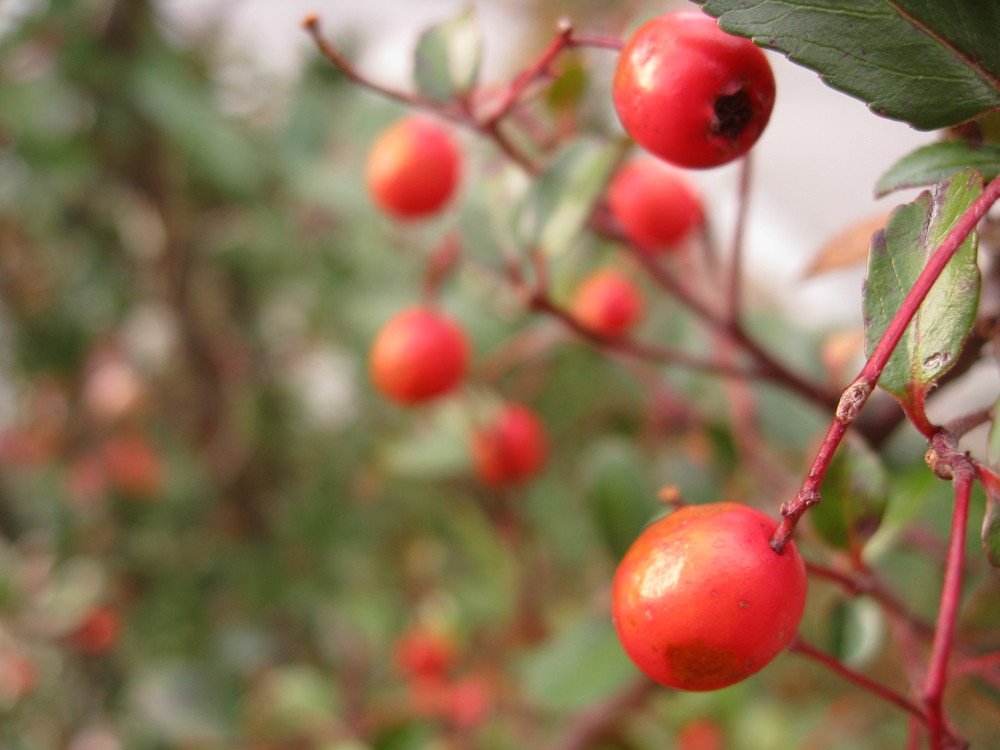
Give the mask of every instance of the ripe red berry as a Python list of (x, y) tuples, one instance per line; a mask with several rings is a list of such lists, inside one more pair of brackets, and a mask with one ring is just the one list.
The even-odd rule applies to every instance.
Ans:
[(447, 129), (433, 120), (420, 116), (410, 116), (397, 123), (381, 134), (372, 147), (367, 161), (366, 172), (367, 185), (376, 204), (389, 214), (400, 219), (414, 219), (426, 217), (441, 210), (451, 197), (458, 183), (461, 159), (459, 148)]
[(593, 273), (585, 279), (575, 293), (571, 307), (572, 314), (582, 324), (589, 329), (608, 337), (620, 336), (627, 332), (641, 319), (645, 305), (641, 290), (623, 273), (610, 269), (604, 269)]
[(370, 355), (370, 372), (376, 388), (387, 397), (401, 404), (412, 405), (444, 395), (457, 386), (464, 376), (468, 360), (468, 345), (464, 331), (450, 318), (433, 308), (422, 306), (407, 309), (398, 314), (382, 327), (374, 340)]
[(153, 499), (162, 492), (164, 481), (164, 469), (162, 460), (156, 448), (144, 434), (138, 430), (128, 429), (108, 439), (102, 446), (103, 465), (107, 480), (111, 487), (129, 497), (137, 499)]
[(495, 416), (489, 424), (474, 431), (470, 440), (476, 473), (485, 484), (496, 487), (519, 483), (533, 477), (541, 470), (547, 455), (547, 440), (543, 424), (537, 415), (529, 408), (520, 404), (512, 403), (504, 406)]
[(714, 19), (698, 11), (677, 11), (653, 19), (638, 29), (620, 54), (613, 82), (613, 100), (624, 129), (642, 147), (661, 158), (679, 166), (694, 168), (714, 167), (736, 159), (753, 147), (767, 123), (774, 105), (775, 81), (764, 53), (749, 40), (723, 32)]
[(805, 564), (792, 541), (776, 554), (768, 541), (778, 525), (766, 515), (743, 504), (721, 503), (686, 506), (649, 526), (634, 543), (621, 562), (615, 576), (612, 595), (613, 620), (624, 649), (639, 668), (655, 681), (680, 689), (698, 691), (719, 689), (745, 679), (767, 665), (794, 636), (803, 612), (806, 592)]
[(697, 228), (703, 224), (704, 216), (699, 195), (679, 171), (651, 158), (629, 162), (617, 172), (609, 185), (607, 194), (610, 211), (629, 240), (642, 249), (651, 252), (675, 250)]

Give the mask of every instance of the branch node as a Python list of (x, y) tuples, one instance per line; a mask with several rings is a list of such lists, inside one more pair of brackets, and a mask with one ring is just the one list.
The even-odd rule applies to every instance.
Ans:
[(846, 425), (852, 423), (856, 418), (872, 392), (872, 385), (866, 381), (860, 381), (854, 383), (844, 391), (837, 406), (836, 413), (836, 419)]

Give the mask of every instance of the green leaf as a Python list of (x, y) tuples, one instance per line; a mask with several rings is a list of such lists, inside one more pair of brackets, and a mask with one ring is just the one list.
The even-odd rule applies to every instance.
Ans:
[[(899, 207), (893, 211), (884, 231), (877, 232), (872, 241), (863, 293), (863, 306), (866, 334), (866, 353), (870, 355), (931, 255), (982, 190), (982, 180), (975, 171), (969, 170), (921, 195), (913, 202)], [(883, 371), (879, 385), (901, 400), (908, 401), (914, 389), (923, 392), (954, 363), (973, 324), (978, 306), (980, 275), (976, 260), (977, 242), (975, 234), (970, 234), (931, 289)]]
[(609, 438), (599, 442), (583, 455), (581, 462), (587, 473), (586, 499), (602, 539), (616, 559), (624, 554), (657, 509), (655, 498), (647, 479), (648, 473), (638, 456), (634, 444), (624, 439)]
[(885, 639), (885, 620), (879, 605), (869, 599), (859, 598), (850, 600), (836, 600), (824, 619), (827, 630), (826, 649), (830, 654), (849, 666), (859, 667), (865, 665), (878, 654)]
[(482, 55), (481, 38), (475, 20), (473, 8), (469, 6), (454, 18), (425, 30), (419, 38), (415, 54), (414, 77), (417, 90), (426, 98), (439, 103), (448, 102), (470, 91), (475, 85), (478, 78)]
[(830, 465), (823, 483), (822, 502), (810, 511), (809, 516), (814, 529), (825, 542), (839, 549), (859, 552), (862, 546), (877, 530), (885, 513), (888, 497), (888, 481), (887, 474), (877, 454), (859, 439), (848, 439), (841, 446)]
[(782, 52), (795, 62), (816, 71), (827, 84), (867, 103), (877, 115), (910, 123), (918, 129), (931, 130), (962, 123), (1000, 105), (1000, 45), (996, 45), (996, 29), (1000, 27), (1000, 2), (946, 3), (935, 0), (903, 0), (860, 3), (856, 0), (695, 0), (729, 32), (752, 38), (756, 43)]
[(1000, 174), (1000, 145), (990, 144), (973, 144), (966, 141), (947, 141), (926, 145), (903, 157), (885, 172), (876, 185), (875, 190), (877, 197), (896, 190), (934, 184), (946, 179), (968, 167), (976, 168), (988, 182)]
[[(1000, 420), (995, 415), (989, 432), (987, 445), (988, 459), (991, 466), (996, 467), (1000, 462)], [(1000, 414), (1000, 397), (994, 404), (993, 411), (994, 415)]]
[(981, 532), (981, 540), (984, 551), (988, 560), (993, 567), (1000, 568), (1000, 494), (991, 482), (981, 482), (986, 498), (986, 505)]
[(620, 645), (609, 617), (600, 619), (584, 619), (527, 655), (521, 667), (524, 689), (532, 704), (545, 709), (559, 711), (574, 711), (595, 703), (624, 686), (635, 674), (635, 669)]
[(577, 140), (564, 149), (547, 169), (531, 184), (515, 216), (516, 223), (522, 243), (551, 255), (559, 254), (570, 246), (588, 219), (594, 202), (602, 192), (626, 145), (622, 142), (609, 144), (586, 140)]

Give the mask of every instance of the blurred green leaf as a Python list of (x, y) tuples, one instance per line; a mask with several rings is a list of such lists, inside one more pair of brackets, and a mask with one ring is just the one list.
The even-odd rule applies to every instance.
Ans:
[(581, 455), (580, 463), (586, 473), (586, 499), (602, 539), (616, 559), (624, 554), (657, 509), (655, 495), (648, 479), (648, 473), (639, 456), (634, 442), (621, 438), (608, 437), (598, 442)]
[(636, 676), (636, 670), (620, 646), (609, 615), (602, 619), (582, 619), (525, 657), (520, 669), (525, 690), (533, 702), (550, 710), (563, 711), (578, 710), (603, 698), (621, 688)]
[(584, 66), (574, 64), (566, 68), (552, 83), (547, 90), (546, 99), (549, 108), (556, 110), (571, 110), (578, 106), (587, 88), (589, 77), (588, 70)]
[[(863, 295), (867, 356), (871, 354), (928, 260), (983, 188), (981, 177), (974, 170), (967, 170), (893, 211), (885, 228), (873, 237)], [(917, 393), (921, 395), (953, 365), (973, 324), (978, 307), (980, 275), (977, 263), (977, 237), (972, 233), (949, 262), (923, 302), (883, 371), (879, 385), (901, 400), (909, 400)]]
[(1000, 174), (1000, 144), (976, 144), (961, 140), (938, 142), (924, 146), (901, 158), (882, 175), (875, 187), (876, 196), (882, 196), (895, 190), (931, 185), (945, 180), (969, 167), (978, 170), (987, 182)]
[(996, 416), (1000, 414), (1000, 398), (998, 398), (993, 407), (994, 418), (989, 431), (987, 444), (988, 460), (992, 467), (997, 467), (1000, 463), (1000, 417)]
[(473, 6), (468, 6), (455, 18), (427, 29), (420, 36), (415, 53), (414, 76), (417, 89), (421, 94), (432, 101), (443, 103), (448, 102), (469, 92), (475, 85), (478, 78), (482, 54), (481, 41)]
[(879, 528), (888, 503), (888, 487), (887, 474), (877, 454), (859, 440), (848, 438), (838, 449), (824, 479), (822, 490), (822, 502), (810, 510), (809, 517), (816, 532), (829, 544), (839, 549), (860, 552), (862, 546)]
[(601, 194), (612, 172), (624, 152), (625, 143), (603, 143), (581, 139), (573, 142), (563, 150), (542, 174), (531, 184), (516, 214), (516, 225), (523, 245), (540, 250), (548, 255), (556, 255), (568, 249), (587, 221), (594, 203)]
[(993, 567), (1000, 568), (1000, 491), (990, 482), (981, 482), (987, 499), (981, 531), (981, 540), (987, 559)]
[(878, 115), (910, 123), (920, 130), (931, 130), (962, 123), (1000, 105), (1000, 95), (994, 83), (1000, 78), (1000, 57), (994, 33), (1000, 24), (1000, 5), (993, 3), (966, 4), (959, 13), (953, 5), (932, 0), (901, 0), (897, 2), (860, 4), (854, 0), (697, 0), (725, 31), (753, 38), (755, 42), (786, 54), (790, 59), (819, 73), (825, 83), (865, 102)]

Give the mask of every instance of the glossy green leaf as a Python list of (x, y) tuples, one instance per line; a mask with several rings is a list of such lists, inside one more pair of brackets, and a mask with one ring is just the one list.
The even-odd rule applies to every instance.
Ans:
[[(873, 236), (863, 294), (863, 309), (866, 333), (866, 353), (870, 355), (928, 260), (964, 212), (981, 192), (982, 182), (977, 172), (969, 170), (921, 195), (913, 202), (893, 210), (885, 229)], [(925, 390), (953, 365), (973, 324), (978, 305), (980, 275), (977, 263), (977, 241), (974, 234), (969, 236), (945, 268), (920, 307), (884, 370), (878, 385), (900, 399), (908, 398), (913, 389)]]
[(809, 516), (814, 529), (824, 541), (838, 549), (860, 551), (861, 547), (878, 529), (886, 510), (888, 498), (888, 484), (886, 471), (877, 454), (859, 440), (849, 439), (841, 445), (830, 465), (823, 483), (822, 501), (810, 511)]
[(454, 18), (425, 30), (419, 38), (415, 54), (414, 69), (415, 86), (422, 95), (435, 102), (448, 102), (472, 89), (478, 78), (482, 55), (481, 38), (471, 5)]
[(859, 598), (848, 600), (838, 599), (833, 604), (825, 619), (827, 634), (826, 650), (838, 659), (849, 666), (862, 666), (868, 662), (878, 653), (885, 638), (885, 620), (881, 610), (877, 604), (870, 599)]
[(859, 2), (855, 0), (697, 0), (729, 32), (753, 38), (757, 44), (780, 51), (799, 64), (816, 71), (827, 84), (867, 103), (878, 115), (907, 122), (919, 129), (931, 130), (964, 122), (1000, 105), (1000, 45), (996, 45), (996, 31), (1000, 26), (1000, 2), (949, 3), (938, 0), (899, 0), (895, 2)]
[(1000, 568), (1000, 494), (986, 482), (982, 483), (986, 497), (986, 505), (981, 532), (981, 541), (987, 558), (992, 566)]
[(581, 139), (573, 142), (560, 153), (553, 162), (531, 185), (517, 212), (516, 221), (522, 243), (551, 255), (560, 253), (571, 245), (588, 219), (594, 203), (603, 190), (623, 151), (623, 144), (609, 144)]
[(875, 187), (876, 195), (881, 196), (895, 190), (935, 184), (946, 179), (968, 167), (976, 168), (988, 182), (1000, 173), (1000, 144), (973, 144), (962, 140), (939, 142), (924, 146), (905, 156), (890, 167), (881, 177)]
[(609, 438), (600, 442), (583, 455), (581, 462), (587, 473), (586, 499), (601, 537), (616, 559), (624, 554), (657, 509), (655, 495), (647, 480), (648, 472), (640, 460), (633, 443), (622, 439)]

